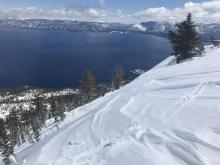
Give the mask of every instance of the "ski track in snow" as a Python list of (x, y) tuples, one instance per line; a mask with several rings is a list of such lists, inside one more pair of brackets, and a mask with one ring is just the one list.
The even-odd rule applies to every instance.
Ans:
[(206, 56), (199, 58), (177, 65), (165, 66), (165, 62), (168, 64), (169, 60), (165, 61), (161, 64), (139, 77), (129, 84), (115, 92), (109, 94), (81, 108), (86, 109), (87, 113), (81, 117), (70, 123), (33, 146), (26, 149), (17, 154), (18, 165), (124, 165), (159, 165), (163, 164), (170, 165), (220, 165), (220, 55), (220, 49), (207, 49)]
[[(185, 106), (191, 103), (195, 99), (202, 94), (205, 90), (207, 86), (207, 82), (202, 83), (204, 82), (201, 83), (197, 86), (196, 87), (190, 94), (182, 97), (179, 102), (174, 103), (170, 109), (171, 109), (169, 113), (170, 114), (165, 114), (164, 118), (163, 120), (165, 125), (168, 121), (168, 120), (173, 119), (171, 118), (175, 116), (181, 111), (182, 111)], [(167, 115), (169, 116), (166, 116)]]

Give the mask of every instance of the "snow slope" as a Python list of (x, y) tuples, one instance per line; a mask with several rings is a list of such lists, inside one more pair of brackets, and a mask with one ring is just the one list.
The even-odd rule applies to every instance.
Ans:
[(102, 98), (98, 99), (91, 103), (78, 109), (79, 110), (86, 110), (85, 114), (73, 120), (67, 124), (55, 133), (48, 136), (43, 140), (35, 145), (18, 153), (17, 158), (18, 164), (23, 165), (129, 165), (220, 165), (220, 49), (213, 49), (207, 48), (205, 56), (177, 65), (166, 65), (173, 59), (167, 60), (119, 90), (108, 94)]

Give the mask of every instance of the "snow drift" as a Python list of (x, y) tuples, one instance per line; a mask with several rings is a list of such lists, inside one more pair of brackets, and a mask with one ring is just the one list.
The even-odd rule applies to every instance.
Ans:
[[(119, 90), (108, 94), (102, 98), (98, 99), (91, 103), (76, 110), (85, 110), (85, 114), (72, 121), (64, 126), (57, 132), (48, 136), (38, 143), (33, 146), (18, 153), (17, 158), (18, 164), (23, 165), (125, 165), (212, 165), (220, 165), (220, 49), (215, 49), (207, 48), (205, 56), (196, 58), (178, 65), (166, 65), (170, 62), (170, 58), (166, 60), (159, 65)], [(69, 116), (66, 121), (70, 121)]]

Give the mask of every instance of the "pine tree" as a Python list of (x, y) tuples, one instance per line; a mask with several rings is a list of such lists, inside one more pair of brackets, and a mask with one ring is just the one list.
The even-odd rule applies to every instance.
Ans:
[(21, 115), (23, 111), (23, 110), (22, 106), (19, 106), (19, 110), (20, 112), (18, 116), (18, 124), (19, 122), (18, 129), (19, 127), (18, 131), (19, 130), (20, 144), (23, 144), (25, 141), (25, 129), (24, 125), (22, 121), (22, 115)]
[(42, 126), (44, 125), (47, 118), (47, 108), (43, 103), (43, 99), (42, 101), (39, 97), (35, 97), (37, 98), (35, 99), (33, 105), (34, 103), (35, 109), (35, 110), (37, 117), (39, 121)]
[(123, 67), (118, 66), (120, 67), (116, 67), (115, 70), (115, 71), (112, 83), (114, 89), (118, 89), (123, 85), (124, 81), (124, 72), (122, 68)]
[(65, 104), (63, 100), (62, 101), (61, 97), (58, 97), (56, 104), (56, 109), (58, 113), (59, 119), (59, 121), (63, 121), (65, 117), (65, 112), (64, 114), (65, 110)]
[(54, 117), (55, 121), (55, 122), (59, 122), (64, 120), (65, 116), (65, 107), (64, 102), (60, 99), (62, 98), (53, 98), (53, 101), (51, 103), (51, 109), (52, 117)]
[(18, 145), (16, 144), (20, 144), (19, 129), (19, 122), (18, 115), (15, 109), (14, 111), (13, 111), (6, 117), (6, 121), (7, 127), (10, 133), (9, 134), (10, 140), (13, 146)]
[(56, 122), (60, 121), (58, 120), (59, 118), (59, 114), (57, 110), (57, 101), (54, 97), (51, 101), (51, 106), (50, 107), (51, 113), (51, 117), (53, 117), (55, 121)]
[(33, 137), (36, 142), (38, 142), (40, 139), (40, 132), (41, 128), (39, 124), (38, 122), (37, 124), (37, 120), (32, 120), (31, 124), (34, 137), (33, 135)]
[(9, 135), (7, 131), (5, 123), (3, 119), (0, 119), (0, 151), (2, 152), (3, 160), (5, 164), (6, 165), (8, 165), (10, 163), (9, 160), (9, 156), (14, 154), (13, 147), (13, 145), (11, 144)]
[(58, 99), (59, 109), (59, 113), (60, 119), (62, 122), (65, 118), (65, 105), (64, 101), (60, 98)]
[(80, 90), (84, 96), (86, 96), (88, 101), (92, 101), (96, 96), (97, 98), (96, 82), (96, 78), (92, 75), (91, 71), (86, 71), (84, 75), (83, 81), (82, 79), (80, 82)]
[(21, 123), (22, 123), (25, 134), (27, 137), (29, 142), (33, 142), (33, 139), (30, 132), (31, 128), (32, 116), (32, 112), (30, 111), (22, 111), (21, 116)]
[(192, 15), (190, 14), (188, 14), (187, 18), (183, 22), (176, 24), (176, 30), (174, 31), (170, 31), (169, 35), (169, 39), (173, 49), (174, 53), (174, 54), (177, 58), (177, 63), (178, 63), (182, 60), (183, 60), (196, 56), (201, 55), (204, 50), (204, 46), (199, 35), (196, 30), (196, 27), (193, 21), (192, 20)]
[(34, 142), (38, 142), (40, 139), (40, 133), (42, 126), (42, 124), (40, 120), (39, 115), (35, 108), (35, 107), (32, 106), (29, 114), (28, 114), (31, 120), (29, 120), (31, 128), (33, 132), (33, 136), (32, 137), (34, 141)]

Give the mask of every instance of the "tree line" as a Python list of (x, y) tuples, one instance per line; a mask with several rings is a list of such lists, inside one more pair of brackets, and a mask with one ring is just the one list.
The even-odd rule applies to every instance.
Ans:
[(44, 101), (37, 97), (36, 99), (32, 101), (31, 105), (29, 110), (24, 109), (23, 107), (19, 107), (18, 110), (13, 111), (9, 112), (11, 113), (4, 118), (6, 119), (0, 119), (0, 151), (2, 152), (3, 160), (5, 164), (9, 164), (9, 157), (10, 155), (14, 155), (14, 148), (16, 145), (20, 145), (26, 142), (34, 143), (39, 141), (40, 139), (40, 133), (43, 127), (45, 126), (46, 120), (53, 118), (54, 118), (54, 122), (58, 123), (64, 120), (65, 116), (64, 111), (65, 113), (65, 108), (60, 99), (56, 98), (52, 99), (50, 104), (50, 108), (48, 108)]
[[(85, 104), (101, 96), (110, 91), (119, 89), (122, 86), (126, 84), (124, 77), (124, 72), (121, 67), (117, 67), (114, 72), (114, 74), (111, 84), (106, 84), (102, 83), (97, 85), (96, 78), (91, 71), (86, 71), (83, 76), (83, 78), (80, 82), (80, 85), (77, 91), (79, 91), (73, 96), (75, 97), (68, 98), (70, 97), (51, 96), (48, 101), (44, 99), (37, 95), (31, 102), (28, 109), (22, 106), (16, 107), (16, 110), (12, 110), (9, 115), (6, 116), (4, 120), (0, 118), (0, 154), (2, 152), (3, 160), (6, 165), (10, 163), (10, 156), (14, 154), (14, 148), (16, 145), (18, 146), (26, 142), (35, 143), (39, 141), (42, 129), (47, 126), (46, 123), (48, 119), (53, 119), (53, 123), (57, 125), (65, 119), (65, 112), (69, 110)], [(71, 105), (67, 104), (71, 102)], [(68, 109), (68, 106), (72, 107)]]

